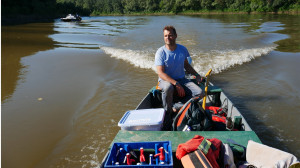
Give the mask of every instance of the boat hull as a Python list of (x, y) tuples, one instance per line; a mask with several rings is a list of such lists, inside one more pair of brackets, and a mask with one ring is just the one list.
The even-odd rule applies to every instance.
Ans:
[[(228, 98), (223, 91), (218, 91), (219, 100), (222, 104), (227, 103), (228, 113), (232, 118), (237, 117), (242, 118), (242, 129), (239, 131), (132, 131), (120, 130), (114, 139), (109, 148), (109, 150), (114, 142), (138, 142), (161, 141), (171, 141), (172, 145), (173, 158), (174, 162), (173, 168), (181, 168), (183, 167), (180, 161), (175, 157), (177, 148), (179, 144), (184, 143), (192, 138), (196, 135), (200, 135), (208, 139), (212, 138), (216, 138), (220, 140), (224, 143), (230, 143), (226, 140), (230, 139), (243, 146), (247, 146), (249, 140), (252, 140), (256, 142), (261, 143), (261, 142), (256, 133), (252, 130), (247, 122), (240, 112)], [(160, 102), (157, 98), (153, 93), (153, 88), (143, 99), (136, 108), (136, 110), (146, 109), (153, 108), (161, 108), (162, 106)], [(216, 93), (214, 93), (211, 91), (207, 98), (206, 105), (213, 105), (213, 100)], [(243, 148), (238, 146), (233, 146), (233, 150), (237, 152), (243, 152)], [(107, 154), (104, 158), (102, 162), (101, 167), (103, 167), (106, 160)], [(210, 83), (211, 89), (216, 87)]]
[(61, 18), (61, 21), (68, 22), (72, 22), (81, 21), (81, 19), (71, 19)]

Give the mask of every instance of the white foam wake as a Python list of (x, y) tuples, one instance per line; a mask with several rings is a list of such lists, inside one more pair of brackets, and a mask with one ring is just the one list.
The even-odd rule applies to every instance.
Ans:
[(111, 55), (111, 57), (112, 57), (123, 60), (137, 67), (147, 69), (153, 69), (155, 72), (155, 68), (154, 61), (155, 53), (151, 53), (147, 51), (129, 50), (131, 49), (125, 50), (127, 49), (120, 49), (109, 47), (100, 47), (105, 53)]
[(241, 65), (244, 63), (249, 62), (254, 59), (261, 56), (266, 55), (272, 51), (276, 48), (275, 46), (272, 46), (268, 47), (259, 48), (247, 49), (233, 50), (221, 51), (212, 51), (209, 53), (201, 53), (197, 56), (193, 56), (193, 66), (195, 70), (203, 75), (209, 70), (207, 69), (212, 69), (213, 74), (214, 73), (219, 73), (236, 65)]
[[(236, 65), (241, 65), (244, 63), (249, 62), (254, 59), (261, 56), (265, 55), (272, 51), (277, 47), (274, 46), (267, 47), (248, 49), (232, 50), (222, 51), (213, 51), (206, 53), (192, 51), (195, 53), (191, 53), (193, 61), (193, 66), (197, 72), (203, 75), (211, 68), (213, 71), (213, 73), (219, 73), (223, 71)], [(112, 57), (126, 61), (131, 64), (137, 67), (142, 68), (156, 70), (154, 63), (155, 51), (144, 51), (125, 49), (121, 49), (110, 47), (100, 47), (104, 52)]]

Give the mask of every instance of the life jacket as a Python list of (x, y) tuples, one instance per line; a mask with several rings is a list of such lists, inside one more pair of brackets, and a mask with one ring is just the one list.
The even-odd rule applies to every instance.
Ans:
[(227, 108), (218, 107), (214, 106), (206, 106), (205, 109), (210, 111), (211, 112), (215, 115), (220, 115), (218, 116), (226, 117), (227, 115)]
[(182, 131), (187, 128), (187, 126), (190, 131), (204, 131), (211, 130), (212, 126), (211, 118), (210, 114), (205, 111), (199, 103), (200, 97), (196, 97), (192, 98), (187, 102), (184, 105), (180, 110), (174, 120), (173, 125), (173, 131)]
[(206, 110), (210, 112), (211, 114), (211, 119), (213, 123), (213, 128), (215, 131), (219, 131), (234, 130), (231, 128), (230, 130), (230, 127), (234, 127), (232, 125), (232, 121), (230, 117), (227, 117), (227, 115), (228, 111), (226, 107), (225, 108), (212, 106), (206, 106)]
[[(198, 149), (200, 149), (205, 155), (207, 159), (213, 168), (218, 168), (220, 167), (217, 161), (219, 158), (220, 151), (222, 147), (222, 142), (218, 139), (214, 138), (210, 139), (206, 139), (202, 136), (198, 135), (195, 135), (195, 137), (191, 139), (184, 143), (180, 144), (179, 145), (176, 151), (176, 157), (180, 160), (186, 155), (195, 151)], [(191, 160), (181, 160), (183, 161), (190, 162), (194, 162)], [(196, 157), (199, 159), (201, 159), (200, 163), (201, 162), (203, 162), (203, 158), (202, 160), (201, 157)]]

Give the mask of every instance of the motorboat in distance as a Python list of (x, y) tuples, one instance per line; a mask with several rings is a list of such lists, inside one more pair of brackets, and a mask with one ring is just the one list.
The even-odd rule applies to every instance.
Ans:
[(77, 15), (68, 14), (65, 18), (61, 18), (61, 21), (68, 22), (81, 21), (82, 19), (79, 15), (75, 14)]

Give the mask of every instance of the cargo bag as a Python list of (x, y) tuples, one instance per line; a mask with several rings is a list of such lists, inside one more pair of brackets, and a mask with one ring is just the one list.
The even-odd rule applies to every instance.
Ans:
[(193, 152), (188, 154), (181, 158), (182, 165), (186, 168), (213, 168), (212, 166), (206, 157), (201, 150), (197, 149), (199, 150), (197, 150)]
[[(220, 164), (219, 163), (221, 159), (223, 162), (223, 158), (220, 158), (220, 151), (222, 147), (222, 142), (218, 139), (214, 138), (210, 139), (207, 139), (202, 136), (198, 135), (196, 135), (191, 139), (186, 142), (181, 144), (177, 147), (176, 154), (177, 159), (181, 160), (182, 164), (184, 165), (188, 165), (192, 164), (190, 162), (194, 165), (201, 163), (204, 166), (210, 166), (214, 168), (220, 168)], [(201, 153), (202, 151), (206, 158), (200, 156), (203, 156), (197, 152), (195, 153), (196, 150), (201, 150)], [(184, 161), (182, 158), (185, 157)], [(195, 154), (190, 154), (190, 153), (194, 153)], [(185, 156), (188, 155), (190, 156)]]
[(212, 123), (210, 114), (203, 109), (199, 102), (200, 101), (200, 97), (196, 97), (192, 98), (187, 102), (184, 105), (180, 110), (176, 116), (173, 122), (172, 127), (173, 131), (186, 131), (184, 130), (193, 131), (207, 131), (212, 129)]
[(228, 168), (236, 168), (236, 166), (234, 162), (234, 156), (231, 148), (229, 144), (224, 144), (224, 142), (222, 145), (222, 149), (220, 155), (224, 155), (223, 156), (219, 158), (223, 158), (223, 167)]

